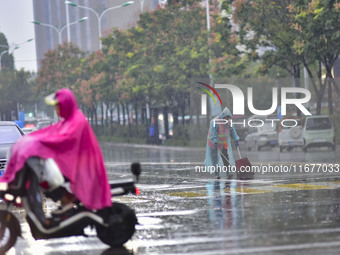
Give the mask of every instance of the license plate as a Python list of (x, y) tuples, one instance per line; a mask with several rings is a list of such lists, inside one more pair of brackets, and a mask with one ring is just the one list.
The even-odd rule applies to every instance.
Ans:
[(0, 171), (0, 176), (3, 176), (5, 171), (3, 170)]
[(325, 139), (317, 138), (318, 139), (314, 139), (314, 142), (325, 142)]
[(277, 141), (271, 141), (270, 144), (277, 144)]

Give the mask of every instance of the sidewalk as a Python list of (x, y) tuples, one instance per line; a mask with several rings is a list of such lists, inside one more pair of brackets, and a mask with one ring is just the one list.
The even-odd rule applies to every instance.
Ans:
[(170, 146), (160, 145), (142, 144), (137, 144), (123, 143), (105, 142), (100, 142), (101, 145), (106, 145), (123, 147), (142, 148), (152, 149), (161, 150), (168, 150), (183, 151), (187, 151), (189, 150), (194, 151), (198, 151), (205, 150), (205, 148), (189, 147), (184, 147)]

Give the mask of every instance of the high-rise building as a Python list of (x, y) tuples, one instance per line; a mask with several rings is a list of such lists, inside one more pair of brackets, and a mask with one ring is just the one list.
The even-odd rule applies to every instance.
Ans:
[[(34, 20), (41, 25), (35, 24), (35, 37), (37, 61), (38, 70), (40, 67), (40, 62), (48, 50), (53, 49), (61, 42), (71, 41), (77, 45), (82, 50), (88, 53), (98, 50), (100, 46), (99, 37), (99, 28), (97, 15), (102, 17), (100, 19), (101, 25), (101, 32), (102, 36), (106, 35), (115, 27), (126, 29), (135, 25), (141, 12), (149, 11), (156, 8), (158, 4), (158, 0), (134, 0), (133, 4), (122, 6), (130, 0), (73, 0), (71, 5), (64, 2), (66, 0), (33, 0)], [(88, 17), (87, 21), (78, 22), (82, 17)], [(90, 8), (94, 11), (92, 11), (81, 6)], [(118, 7), (114, 9), (106, 10), (113, 7)], [(66, 25), (74, 23), (76, 24), (70, 25)]]

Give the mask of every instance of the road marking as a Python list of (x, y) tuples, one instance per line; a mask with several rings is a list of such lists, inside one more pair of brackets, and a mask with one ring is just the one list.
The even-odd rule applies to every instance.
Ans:
[(269, 186), (257, 187), (254, 189), (250, 187), (248, 188), (237, 188), (235, 189), (236, 191), (241, 193), (242, 194), (256, 194), (274, 192), (299, 191), (297, 190), (308, 190), (329, 189), (333, 189), (340, 188), (340, 185), (334, 185), (334, 183), (330, 182), (325, 182), (319, 183), (321, 182), (316, 182), (314, 183), (307, 183), (309, 184), (303, 183), (279, 184), (271, 185)]
[[(187, 252), (186, 255), (213, 255), (236, 254), (253, 254), (257, 253), (260, 254), (266, 252), (266, 253), (273, 252), (289, 251), (306, 250), (310, 251), (314, 249), (340, 247), (340, 241), (332, 241), (328, 242), (321, 242), (309, 243), (291, 244), (287, 244), (272, 246), (268, 246), (237, 248), (230, 247), (226, 254), (226, 250), (204, 251)], [(165, 255), (174, 255), (178, 253), (162, 253)], [(209, 243), (210, 240), (206, 239), (205, 243)], [(217, 238), (216, 242), (222, 242)], [(177, 245), (175, 244), (169, 243), (168, 245)], [(308, 254), (308, 252), (303, 252), (304, 254)], [(149, 253), (151, 255), (158, 253)], [(153, 247), (157, 245), (153, 243)]]
[[(302, 190), (312, 190), (329, 189), (333, 189), (340, 188), (340, 182), (316, 182), (314, 183), (302, 183), (280, 184), (270, 185), (266, 186), (254, 187), (255, 188), (249, 187), (244, 187), (236, 186), (232, 188), (227, 187), (223, 190), (227, 193), (235, 192), (238, 194), (259, 194), (277, 192), (297, 191)], [(189, 191), (169, 192), (164, 195), (183, 197), (185, 198), (196, 197), (203, 197), (209, 194), (197, 191), (198, 187), (185, 187), (188, 189), (195, 189), (196, 191)], [(236, 180), (237, 184), (235, 185), (246, 185), (242, 182), (237, 182)], [(181, 189), (184, 187), (178, 187), (175, 189)]]
[(293, 189), (298, 190), (307, 190), (324, 189), (331, 189), (334, 187), (328, 186), (314, 185), (310, 184), (300, 183), (297, 183), (293, 184), (287, 184), (277, 185), (273, 185), (273, 187), (280, 187)]
[(161, 216), (169, 216), (184, 215), (188, 215), (195, 214), (201, 210), (195, 209), (194, 210), (190, 210), (174, 211), (163, 211), (157, 212), (143, 213), (139, 213), (138, 212), (137, 217), (144, 217)]
[[(235, 188), (235, 191), (240, 193), (243, 194), (243, 193), (248, 194), (256, 194), (265, 193), (274, 192), (270, 190), (257, 189), (251, 188), (247, 188), (241, 187), (243, 188)], [(228, 189), (225, 190), (228, 192), (233, 191), (228, 188)]]
[(207, 195), (203, 193), (193, 192), (187, 191), (185, 192), (177, 192), (167, 193), (166, 195), (172, 196), (185, 197), (187, 198), (192, 197), (202, 197)]

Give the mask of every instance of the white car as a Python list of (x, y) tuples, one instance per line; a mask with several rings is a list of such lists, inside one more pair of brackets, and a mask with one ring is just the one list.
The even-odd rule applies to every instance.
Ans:
[(303, 138), (303, 132), (302, 121), (299, 119), (294, 119), (294, 124), (293, 121), (285, 120), (287, 121), (286, 126), (282, 125), (282, 119), (279, 127), (278, 136), (278, 142), (281, 153), (284, 150), (290, 151), (294, 148), (303, 148), (304, 143)]
[(245, 145), (247, 150), (251, 150), (253, 148), (258, 151), (263, 147), (268, 146), (275, 147), (278, 143), (278, 138), (276, 128), (274, 127), (269, 123), (265, 123), (263, 126), (259, 127), (249, 127), (248, 134), (245, 138)]
[(308, 149), (314, 147), (321, 147), (326, 146), (333, 150), (336, 150), (335, 129), (328, 115), (321, 115), (317, 116), (311, 116), (307, 117), (305, 123), (303, 131), (304, 148), (303, 149), (306, 153)]

